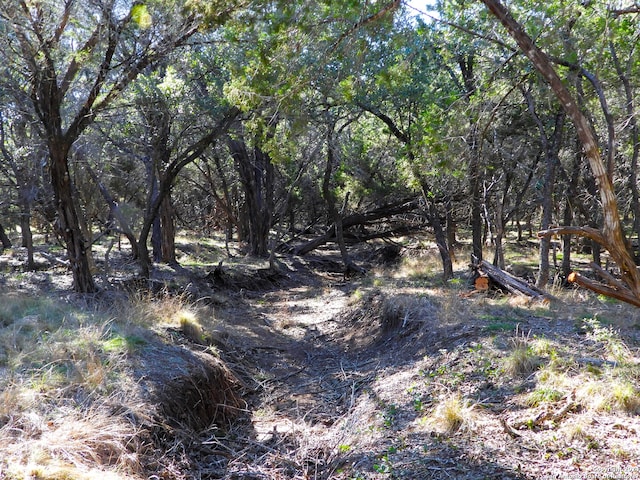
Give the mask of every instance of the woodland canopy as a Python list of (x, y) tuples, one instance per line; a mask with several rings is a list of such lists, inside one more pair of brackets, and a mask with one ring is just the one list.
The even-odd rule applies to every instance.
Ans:
[[(429, 232), (438, 246), (445, 280), (452, 276), (452, 259), (461, 236), (471, 238), (474, 263), (482, 260), (484, 245), (492, 245), (492, 263), (504, 269), (503, 241), (510, 230), (522, 241), (541, 231), (537, 287), (543, 287), (556, 275), (636, 305), (640, 304), (640, 276), (636, 268), (640, 230), (640, 196), (637, 177), (640, 148), (637, 115), (639, 6), (631, 2), (514, 0), (510, 2), (454, 0), (426, 2), (387, 1), (248, 1), (0, 0), (0, 237), (3, 249), (11, 246), (10, 234), (19, 231), (29, 254), (24, 268), (34, 269), (34, 233), (64, 246), (76, 292), (94, 292), (100, 287), (91, 245), (104, 238), (125, 238), (144, 281), (159, 263), (176, 264), (175, 235), (182, 228), (206, 236), (218, 230), (246, 245), (247, 254), (267, 257), (283, 250), (303, 255), (328, 242), (337, 242), (346, 273), (362, 270), (348, 252), (352, 242)], [(572, 275), (571, 254), (578, 248), (592, 253), (594, 276)], [(549, 263), (555, 241), (561, 242), (562, 262), (554, 272)]]

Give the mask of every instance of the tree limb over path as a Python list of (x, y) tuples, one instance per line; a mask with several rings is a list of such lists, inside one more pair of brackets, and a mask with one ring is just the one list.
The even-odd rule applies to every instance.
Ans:
[[(591, 238), (598, 237), (599, 241), (609, 252), (612, 259), (621, 270), (621, 284), (625, 287), (619, 299), (640, 306), (640, 274), (627, 247), (621, 224), (615, 195), (611, 179), (602, 160), (597, 140), (588, 120), (573, 97), (556, 72), (549, 58), (535, 43), (499, 0), (481, 0), (484, 4), (503, 25), (522, 51), (531, 61), (537, 70), (542, 75), (573, 122), (599, 191), (603, 214), (603, 226), (601, 231), (581, 228), (573, 233)], [(597, 291), (602, 285), (590, 281), (581, 283), (585, 287)], [(575, 274), (574, 279), (579, 277)]]

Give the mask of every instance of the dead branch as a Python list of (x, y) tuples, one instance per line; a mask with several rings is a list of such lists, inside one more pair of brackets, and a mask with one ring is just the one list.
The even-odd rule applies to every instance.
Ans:
[(621, 289), (619, 290), (602, 284), (598, 282), (585, 277), (576, 272), (572, 272), (568, 278), (569, 283), (574, 283), (600, 294), (620, 300), (638, 307), (640, 307), (640, 299), (634, 296), (632, 292), (627, 288)]
[[(609, 286), (582, 276), (576, 272), (572, 272), (567, 279), (570, 283), (574, 283), (600, 294), (617, 299), (630, 304), (640, 307), (640, 299), (624, 281), (618, 279), (595, 263), (591, 263), (590, 266), (597, 274), (609, 284)], [(538, 232), (538, 237), (553, 235), (576, 235), (588, 238), (595, 241), (611, 252), (611, 248), (615, 248), (598, 229), (587, 227), (562, 226)]]
[(591, 269), (598, 273), (602, 279), (606, 280), (612, 288), (624, 291), (627, 289), (626, 285), (606, 270), (599, 265), (592, 261), (589, 265)]
[(576, 401), (575, 396), (575, 392), (571, 392), (560, 409), (554, 411), (550, 408), (545, 408), (534, 417), (517, 421), (510, 425), (506, 421), (503, 421), (503, 427), (509, 434), (515, 438), (514, 433), (520, 436), (517, 431), (523, 428), (543, 427), (546, 422), (553, 424), (561, 420), (570, 412), (577, 409), (579, 405)]
[[(390, 218), (396, 215), (408, 213), (414, 210), (418, 207), (419, 203), (418, 199), (409, 199), (382, 206), (366, 212), (349, 215), (342, 218), (342, 228), (345, 230), (351, 227), (359, 225), (366, 225), (381, 219)], [(331, 224), (320, 236), (299, 246), (294, 250), (296, 255), (304, 255), (330, 241), (335, 235), (335, 224)]]
[(539, 238), (554, 235), (575, 235), (588, 238), (606, 247), (607, 241), (600, 230), (590, 227), (585, 226), (581, 227), (577, 226), (562, 226), (540, 231), (537, 234)]

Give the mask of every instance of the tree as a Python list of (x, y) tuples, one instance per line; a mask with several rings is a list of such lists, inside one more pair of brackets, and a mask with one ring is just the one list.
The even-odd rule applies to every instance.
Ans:
[(621, 282), (607, 276), (612, 285), (603, 285), (574, 275), (572, 278), (589, 288), (640, 306), (640, 274), (628, 249), (620, 220), (616, 198), (609, 172), (601, 157), (597, 139), (587, 118), (555, 70), (549, 58), (534, 42), (506, 8), (497, 0), (481, 0), (503, 25), (516, 42), (523, 53), (530, 59), (534, 66), (546, 80), (574, 125), (597, 185), (602, 206), (603, 226), (601, 230), (586, 227), (578, 228), (562, 227), (541, 232), (542, 235), (574, 233), (590, 238), (607, 248), (613, 260), (621, 270)]
[(58, 217), (55, 225), (66, 246), (76, 291), (89, 293), (97, 290), (90, 268), (90, 246), (82, 230), (82, 212), (75, 197), (69, 166), (70, 153), (74, 144), (99, 115), (121, 95), (144, 69), (151, 67), (171, 52), (184, 45), (199, 29), (198, 16), (182, 9), (182, 2), (171, 2), (147, 4), (134, 3), (128, 10), (115, 0), (82, 2), (77, 0), (52, 1), (4, 0), (0, 4), (0, 18), (5, 29), (9, 32), (2, 50), (5, 63), (19, 72), (24, 71), (24, 81), (42, 129), (48, 150), (49, 169)]

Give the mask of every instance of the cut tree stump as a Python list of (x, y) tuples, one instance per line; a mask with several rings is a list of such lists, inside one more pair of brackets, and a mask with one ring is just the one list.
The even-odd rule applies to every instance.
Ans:
[(506, 290), (515, 295), (523, 295), (538, 300), (549, 301), (555, 298), (552, 295), (530, 284), (525, 281), (510, 274), (491, 264), (485, 260), (481, 260), (478, 264), (471, 267), (477, 272), (477, 276), (474, 282), (475, 289), (480, 291), (487, 290), (490, 282), (499, 288)]
[(481, 291), (487, 291), (489, 288), (489, 277), (485, 274), (480, 274), (475, 278), (474, 282), (474, 286), (476, 290)]

